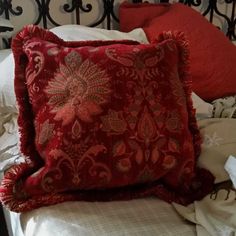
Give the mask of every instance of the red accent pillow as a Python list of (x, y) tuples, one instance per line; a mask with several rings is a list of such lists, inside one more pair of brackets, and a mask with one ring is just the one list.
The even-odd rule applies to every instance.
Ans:
[(120, 30), (124, 32), (128, 32), (134, 29), (135, 28), (139, 28), (143, 27), (143, 25), (155, 17), (160, 15), (164, 13), (164, 12), (168, 10), (168, 3), (155, 4), (149, 3), (139, 3), (135, 4), (131, 3), (125, 1), (125, 2), (121, 3), (119, 9), (120, 29)]
[(18, 122), (21, 135), (21, 150), (26, 158), (26, 163), (13, 166), (5, 175), (0, 190), (1, 201), (11, 210), (20, 212), (69, 200), (101, 200), (128, 199), (144, 196), (155, 195), (169, 202), (174, 201), (185, 204), (202, 197), (211, 189), (213, 178), (208, 172), (195, 170), (196, 158), (200, 150), (200, 138), (190, 96), (191, 92), (188, 79), (188, 51), (182, 34), (163, 33), (156, 44), (144, 45), (131, 41), (64, 42), (52, 33), (34, 26), (28, 26), (16, 36), (12, 43), (15, 60), (15, 89), (19, 110)]
[(155, 4), (141, 3), (135, 8), (136, 4), (126, 3), (120, 6), (120, 22), (122, 31), (130, 31), (138, 27), (143, 27), (149, 40), (152, 41), (163, 31), (176, 30), (184, 32), (189, 41), (190, 47), (190, 56), (191, 66), (190, 71), (192, 75), (192, 79), (193, 83), (192, 88), (202, 99), (209, 101), (222, 97), (236, 94), (236, 82), (235, 84), (236, 72), (235, 62), (236, 60), (236, 47), (225, 37), (223, 33), (205, 19), (201, 14), (187, 6), (180, 3), (172, 4)]
[[(210, 23), (198, 12), (180, 3), (177, 3), (169, 6), (169, 10), (159, 16), (154, 18), (147, 24), (145, 24), (145, 20), (143, 19), (144, 30), (149, 40), (150, 41), (154, 41), (163, 30), (176, 30), (184, 32), (189, 41), (190, 55), (190, 70), (192, 77), (192, 90), (203, 99), (209, 101), (222, 97), (236, 94), (236, 47), (226, 38), (222, 32)], [(161, 5), (159, 9), (163, 9)], [(141, 15), (137, 15), (137, 17), (141, 17)]]

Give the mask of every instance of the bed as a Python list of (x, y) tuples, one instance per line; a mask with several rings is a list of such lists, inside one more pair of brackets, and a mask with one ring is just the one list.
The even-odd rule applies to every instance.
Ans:
[[(187, 32), (191, 58), (192, 85), (193, 91), (190, 95), (196, 112), (189, 115), (189, 125), (198, 137), (193, 124), (196, 119), (202, 141), (201, 146), (201, 152), (198, 158), (197, 166), (208, 170), (215, 176), (213, 189), (203, 198), (196, 199), (189, 204), (181, 205), (181, 201), (171, 201), (176, 198), (160, 189), (158, 197), (137, 193), (138, 198), (130, 199), (130, 192), (122, 198), (117, 198), (113, 195), (107, 200), (97, 201), (92, 197), (88, 199), (68, 197), (61, 200), (51, 201), (49, 205), (42, 201), (42, 205), (34, 202), (29, 206), (19, 201), (8, 204), (12, 200), (6, 193), (11, 185), (6, 178), (0, 191), (2, 200), (6, 206), (2, 210), (6, 223), (7, 232), (3, 231), (1, 235), (17, 236), (64, 235), (166, 235), (231, 236), (236, 234), (236, 134), (236, 82), (236, 49), (234, 45), (236, 38), (235, 28), (236, 22), (236, 0), (220, 1), (184, 1), (170, 5), (165, 0), (159, 4), (153, 1), (148, 4), (133, 0), (133, 4), (120, 1), (107, 0), (99, 1), (61, 1), (56, 3), (50, 0), (30, 1), (35, 11), (32, 22), (26, 22), (25, 17), (20, 20), (28, 6), (15, 1), (4, 0), (0, 2), (0, 16), (11, 21), (15, 27), (13, 34), (17, 33), (26, 24), (34, 24), (50, 30), (48, 34), (42, 29), (31, 26), (25, 30), (39, 30), (40, 35), (49, 35), (54, 41), (54, 34), (65, 41), (77, 41), (84, 42), (78, 47), (90, 46), (91, 42), (95, 41), (106, 46), (103, 42), (114, 40), (120, 44), (128, 44), (135, 52), (138, 42), (144, 46), (153, 41), (170, 39), (170, 32), (157, 38), (160, 32), (174, 30)], [(18, 125), (22, 126), (22, 121), (19, 122), (19, 109), (16, 104), (16, 98), (19, 104), (20, 90), (16, 89), (17, 99), (14, 90), (14, 57), (11, 49), (0, 50), (0, 162), (1, 180), (11, 166), (21, 165), (27, 158), (20, 152)], [(74, 123), (72, 135), (81, 135), (81, 121), (88, 122), (101, 111), (98, 106), (94, 106), (94, 113), (88, 111), (86, 116), (78, 115), (79, 119)], [(46, 88), (49, 94), (55, 93), (55, 87), (59, 90), (54, 97), (50, 95), (51, 103), (56, 106), (59, 101), (57, 95), (62, 92), (61, 87), (57, 87), (61, 80), (58, 74), (57, 82)], [(52, 126), (45, 122), (47, 129), (35, 138), (36, 142), (44, 144), (45, 136), (49, 135)], [(119, 162), (117, 166), (125, 177), (130, 163), (124, 158), (125, 162)], [(169, 127), (178, 127), (176, 120), (177, 115), (169, 111), (168, 121)], [(125, 154), (124, 142), (120, 142), (113, 148), (120, 156)], [(167, 147), (173, 152), (179, 146), (175, 139), (171, 138)], [(222, 30), (227, 37), (223, 36), (218, 29), (201, 18), (197, 11), (201, 12), (210, 22)], [(112, 50), (106, 51), (111, 61), (118, 61), (117, 56)], [(63, 119), (61, 114), (56, 110), (57, 121), (68, 125), (68, 119)], [(145, 107), (143, 120), (151, 126), (152, 122)], [(57, 55), (57, 50), (49, 45), (48, 56)], [(2, 42), (6, 48), (10, 48), (11, 40), (5, 37)], [(12, 25), (5, 21), (2, 30), (11, 30)], [(141, 163), (145, 158), (136, 153), (136, 163)], [(64, 44), (56, 38), (56, 43), (73, 48), (74, 43)], [(114, 140), (118, 135), (110, 132), (111, 128), (104, 126)], [(164, 180), (170, 183), (174, 182), (175, 175)], [(155, 133), (148, 129), (150, 139), (154, 139)], [(183, 35), (176, 33), (173, 37), (183, 40)], [(101, 78), (98, 86), (105, 85), (107, 81)], [(162, 106), (170, 97), (160, 98)], [(122, 62), (126, 65), (131, 57), (126, 56)], [(153, 166), (156, 162), (155, 155), (150, 155)], [(107, 98), (109, 88), (106, 87), (103, 98)], [(154, 84), (149, 89), (150, 101), (152, 93), (152, 88), (156, 88)], [(191, 102), (187, 100), (187, 109), (191, 111)], [(173, 92), (179, 99), (183, 99), (178, 92)], [(73, 57), (67, 65), (69, 68), (73, 63)], [(201, 142), (195, 137), (196, 147)], [(24, 41), (25, 36), (20, 36), (19, 41)], [(162, 115), (153, 107), (158, 117)], [(202, 176), (206, 183), (208, 175)], [(149, 65), (155, 64), (153, 57)], [(196, 195), (202, 196), (198, 191), (196, 186)], [(170, 203), (160, 200), (168, 198)], [(65, 78), (69, 75), (64, 68)], [(34, 105), (34, 95), (30, 99)], [(165, 167), (170, 165), (169, 158)], [(156, 70), (149, 73), (156, 75)], [(141, 178), (146, 177), (147, 170)], [(140, 92), (136, 99), (139, 102)], [(131, 143), (136, 147), (138, 142)], [(146, 151), (146, 162), (149, 154)], [(121, 73), (127, 74), (128, 69)], [(88, 17), (93, 22), (87, 22)], [(13, 50), (16, 45), (13, 41)], [(158, 119), (157, 124), (162, 124)], [(94, 65), (89, 66), (98, 69)], [(131, 109), (137, 109), (133, 105)], [(117, 115), (111, 112), (107, 114)], [(29, 140), (32, 133), (28, 135)], [(27, 112), (27, 109), (20, 112)]]

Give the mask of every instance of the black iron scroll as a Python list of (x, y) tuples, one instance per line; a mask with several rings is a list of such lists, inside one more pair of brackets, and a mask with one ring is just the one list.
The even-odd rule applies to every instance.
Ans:
[[(210, 22), (212, 22), (214, 16), (222, 18), (227, 24), (227, 30), (226, 35), (231, 40), (236, 40), (236, 0), (208, 0), (207, 6), (202, 14), (207, 17), (208, 17)], [(49, 24), (53, 26), (59, 26), (60, 24), (55, 20), (51, 14), (50, 6), (51, 0), (30, 0), (35, 3), (37, 7), (36, 14), (36, 21), (32, 24), (42, 24), (44, 28), (48, 28)], [(92, 23), (88, 26), (95, 27), (105, 22), (107, 29), (111, 29), (113, 21), (119, 22), (118, 18), (115, 14), (115, 0), (100, 0), (101, 6), (101, 13), (97, 21)], [(76, 23), (80, 25), (80, 13), (83, 12), (85, 13), (92, 12), (93, 8), (92, 4), (86, 4), (86, 0), (65, 0), (65, 3), (61, 7), (62, 11), (66, 14), (71, 14), (75, 12), (76, 18)], [(0, 0), (0, 17), (7, 19), (11, 19), (11, 16), (20, 16), (24, 11), (23, 7), (19, 6), (13, 7), (12, 0)], [(203, 3), (203, 0), (180, 0), (178, 1), (191, 7), (201, 7)], [(220, 11), (217, 4), (218, 2), (222, 2), (231, 8), (232, 12), (228, 16)], [(136, 0), (132, 0), (133, 3), (147, 2), (149, 1)], [(169, 2), (169, 0), (161, 0), (158, 2)], [(8, 44), (7, 39), (4, 43)]]

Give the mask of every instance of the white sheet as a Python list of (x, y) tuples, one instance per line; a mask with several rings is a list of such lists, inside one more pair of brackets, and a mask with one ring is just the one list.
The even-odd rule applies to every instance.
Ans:
[(40, 208), (27, 213), (21, 214), (20, 218), (25, 236), (50, 236), (54, 235), (71, 236), (133, 236), (137, 235), (148, 236), (191, 236), (195, 235), (195, 227), (182, 219), (174, 210), (172, 206), (158, 199), (148, 198), (150, 199), (140, 199), (129, 201), (105, 202), (95, 202), (91, 203), (87, 202), (68, 202), (48, 207)]

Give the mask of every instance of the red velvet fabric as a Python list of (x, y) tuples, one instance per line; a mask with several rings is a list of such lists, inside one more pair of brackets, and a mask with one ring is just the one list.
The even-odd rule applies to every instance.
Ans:
[(131, 41), (64, 42), (49, 31), (33, 26), (27, 26), (16, 37), (12, 43), (16, 66), (15, 71), (15, 89), (19, 110), (18, 124), (21, 135), (21, 150), (26, 158), (26, 163), (14, 166), (6, 173), (0, 189), (1, 202), (12, 210), (20, 212), (68, 200), (99, 200), (130, 199), (136, 197), (155, 195), (169, 202), (174, 201), (185, 204), (202, 197), (211, 189), (213, 178), (208, 172), (202, 170), (198, 171), (195, 166), (200, 149), (200, 138), (190, 97), (191, 92), (189, 84), (187, 43), (181, 33), (163, 33), (154, 44), (144, 45)]
[(120, 4), (119, 11), (120, 26), (120, 30), (124, 32), (128, 32), (134, 29), (135, 28), (139, 28), (143, 27), (143, 25), (147, 23), (155, 17), (160, 15), (167, 11), (168, 9), (169, 4), (163, 3), (159, 4), (151, 3), (137, 3), (135, 4), (124, 1), (124, 2)]
[[(156, 39), (161, 32), (171, 30), (177, 30), (185, 33), (186, 37), (189, 41), (190, 57), (190, 72), (192, 76), (192, 88), (195, 93), (203, 99), (207, 101), (211, 101), (218, 98), (236, 94), (236, 47), (225, 36), (222, 32), (210, 23), (199, 13), (195, 10), (180, 3), (170, 4), (165, 6), (165, 11), (163, 11), (163, 5), (156, 4), (155, 9), (157, 11), (157, 15), (147, 21), (147, 18), (141, 13), (142, 11), (146, 12), (146, 4), (140, 5), (136, 12), (131, 7), (130, 13), (135, 21), (138, 18), (139, 26), (143, 28), (150, 42)], [(126, 23), (131, 30), (137, 27), (135, 23), (133, 23), (126, 19), (129, 14), (129, 8), (126, 8), (125, 12), (126, 12), (124, 19), (119, 19), (125, 27)]]

